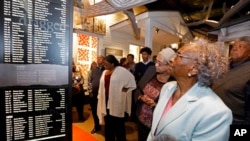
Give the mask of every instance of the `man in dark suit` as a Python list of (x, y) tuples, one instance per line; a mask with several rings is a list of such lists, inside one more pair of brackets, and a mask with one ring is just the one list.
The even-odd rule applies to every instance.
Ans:
[(216, 94), (218, 94), (227, 106), (232, 110), (233, 116), (233, 125), (250, 125), (250, 68), (250, 36), (246, 36), (248, 37), (243, 37), (235, 41), (230, 51), (230, 59), (231, 59), (229, 72), (226, 73), (225, 76), (215, 82), (214, 83), (212, 87)]
[(89, 80), (90, 97), (90, 103), (93, 117), (94, 121), (94, 127), (91, 132), (91, 134), (95, 133), (101, 129), (101, 128), (97, 114), (97, 105), (98, 101), (97, 97), (98, 93), (99, 85), (100, 78), (104, 69), (103, 64), (104, 57), (100, 55), (97, 58), (97, 67), (93, 69), (90, 73)]

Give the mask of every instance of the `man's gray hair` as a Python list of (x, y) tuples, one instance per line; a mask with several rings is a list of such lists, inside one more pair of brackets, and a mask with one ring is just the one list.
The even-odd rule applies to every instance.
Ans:
[(244, 41), (248, 43), (249, 46), (250, 44), (250, 36), (243, 36), (245, 37), (241, 37), (236, 40), (240, 41)]

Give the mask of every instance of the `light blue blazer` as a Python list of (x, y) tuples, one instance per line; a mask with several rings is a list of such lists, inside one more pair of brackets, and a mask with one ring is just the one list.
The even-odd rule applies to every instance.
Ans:
[(228, 141), (229, 137), (230, 125), (232, 122), (232, 112), (222, 101), (210, 88), (206, 87), (201, 87), (197, 83), (181, 97), (165, 115), (161, 118), (162, 114), (167, 103), (170, 98), (176, 89), (177, 85), (177, 81), (171, 81), (173, 82), (166, 83), (163, 87), (160, 94), (160, 98), (154, 111), (153, 116), (153, 120), (151, 130), (148, 136), (147, 141), (153, 141), (154, 137), (162, 134), (168, 134), (173, 136), (179, 141)]

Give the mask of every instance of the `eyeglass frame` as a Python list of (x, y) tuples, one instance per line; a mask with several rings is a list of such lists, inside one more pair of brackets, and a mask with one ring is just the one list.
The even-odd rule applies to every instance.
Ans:
[(156, 64), (159, 66), (168, 65), (168, 63), (164, 63), (156, 59), (155, 65)]

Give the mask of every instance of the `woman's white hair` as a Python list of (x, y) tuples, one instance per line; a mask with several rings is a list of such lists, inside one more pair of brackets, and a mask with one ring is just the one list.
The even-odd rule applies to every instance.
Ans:
[(217, 79), (223, 74), (228, 71), (228, 66), (229, 62), (227, 57), (225, 56), (224, 49), (224, 44), (220, 42), (210, 42), (207, 40), (201, 38), (197, 40), (196, 40), (189, 44), (185, 44), (188, 46), (195, 46), (194, 56), (198, 69), (198, 73), (197, 75), (198, 79), (198, 83), (203, 86), (210, 86), (212, 82), (216, 79)]

